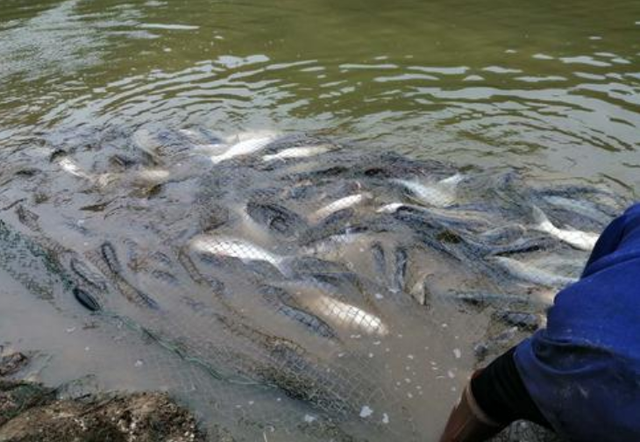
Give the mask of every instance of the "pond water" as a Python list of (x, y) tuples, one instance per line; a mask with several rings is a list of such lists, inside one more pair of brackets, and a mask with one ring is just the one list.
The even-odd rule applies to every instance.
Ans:
[[(341, 272), (382, 280), (375, 257), (395, 265), (419, 292), (433, 274), (446, 274), (444, 287), (459, 285), (466, 270), (486, 270), (485, 255), (451, 254), (452, 266), (437, 253), (465, 246), (465, 237), (453, 235), (458, 226), (476, 225), (478, 238), (502, 237), (517, 222), (516, 236), (531, 226), (521, 203), (528, 197), (567, 202), (552, 190), (568, 178), (586, 185), (599, 185), (625, 197), (619, 200), (607, 192), (591, 194), (596, 208), (615, 207), (590, 224), (562, 223), (596, 234), (640, 185), (640, 1), (629, 0), (566, 2), (474, 1), (283, 0), (272, 5), (255, 0), (229, 1), (3, 0), (0, 10), (0, 197), (0, 243), (10, 245), (0, 252), (0, 343), (45, 351), (40, 378), (53, 384), (96, 374), (90, 381), (108, 389), (165, 389), (178, 394), (214, 425), (219, 412), (222, 422), (250, 440), (271, 434), (277, 440), (350, 440), (352, 433), (372, 442), (410, 433), (434, 441), (476, 360), (472, 348), (487, 330), (492, 311), (464, 310), (446, 303), (421, 310), (392, 296), (406, 288), (377, 293), (365, 301), (346, 298), (329, 308), (315, 304), (334, 295), (292, 281), (289, 258), (295, 254), (330, 255), (293, 237), (267, 235), (260, 223), (273, 217), (303, 236), (343, 207), (330, 204), (340, 201), (363, 221), (386, 217), (377, 229), (354, 231), (347, 216), (345, 230), (327, 231), (341, 237), (363, 234), (330, 259), (348, 264)], [(145, 149), (119, 157), (131, 144), (127, 136), (142, 125), (133, 138), (153, 141), (158, 129), (199, 128), (198, 136), (247, 133), (285, 141), (264, 156), (227, 164), (225, 153), (186, 155), (180, 150), (155, 158)], [(415, 251), (411, 229), (393, 231), (386, 223), (415, 184), (402, 178), (438, 178), (421, 190), (424, 198), (446, 196), (449, 185), (462, 183), (468, 205), (447, 213), (446, 201), (432, 212), (452, 228), (431, 239), (443, 249)], [(85, 288), (95, 273), (106, 280), (93, 285), (107, 314), (91, 316), (70, 294), (68, 280), (54, 275), (29, 241), (18, 239), (26, 232), (39, 247), (58, 253), (61, 265), (85, 262)], [(243, 233), (250, 246), (227, 239), (200, 245), (211, 257), (202, 261), (229, 290), (214, 300), (181, 259), (183, 248), (220, 227), (227, 234)], [(578, 275), (589, 248), (555, 243), (548, 249), (537, 249), (527, 263), (554, 271), (569, 266), (571, 277)], [(304, 132), (312, 139), (356, 142), (312, 146), (321, 160), (271, 161), (285, 150), (288, 135)], [(356, 401), (355, 420), (339, 431), (315, 414), (313, 399), (332, 412), (335, 398)], [(566, 279), (547, 285), (545, 293), (522, 289), (527, 284), (502, 276), (508, 288), (495, 284), (491, 295), (541, 296), (533, 313), (539, 314)], [(212, 375), (212, 366), (232, 367), (238, 353), (255, 378), (271, 379), (268, 388)], [(349, 317), (363, 317), (381, 338), (339, 328), (336, 338), (329, 329), (336, 307)], [(253, 252), (261, 266), (232, 268), (219, 255), (242, 260)], [(281, 317), (283, 313), (321, 334), (310, 339)], [(276, 286), (257, 298), (255, 273)], [(50, 304), (31, 296), (27, 281), (45, 289)], [(287, 290), (299, 297), (294, 307), (273, 300)], [(387, 333), (367, 311), (379, 311), (394, 333)], [(401, 219), (421, 226), (415, 205)], [(324, 311), (329, 325), (297, 310)], [(104, 131), (107, 142), (94, 151), (95, 130)], [(280, 334), (300, 344), (294, 350), (271, 336)], [(500, 192), (515, 188), (522, 193), (505, 203)], [(318, 378), (334, 388), (325, 399)], [(359, 425), (372, 416), (379, 420), (376, 428)], [(335, 167), (319, 169), (326, 152)], [(573, 187), (574, 195), (587, 196), (586, 187)], [(267, 371), (283, 359), (282, 373)], [(387, 405), (398, 413), (381, 413), (379, 404)], [(319, 390), (309, 393), (300, 377)], [(53, 151), (57, 139), (68, 152)], [(353, 144), (363, 150), (362, 157), (351, 153)], [(292, 212), (276, 212), (293, 201)], [(337, 173), (345, 182), (323, 179)], [(429, 160), (453, 161), (452, 168)], [(277, 303), (280, 317), (267, 309)], [(141, 309), (133, 300), (160, 311)], [(476, 287), (475, 272), (466, 285)], [(256, 369), (252, 357), (268, 368)]]
[(540, 174), (558, 173), (635, 188), (639, 183), (640, 153), (640, 3), (634, 0), (591, 1), (443, 1), (283, 0), (274, 5), (255, 0), (229, 1), (4, 0), (0, 12), (0, 144), (15, 144), (36, 132), (62, 126), (93, 125), (130, 125), (150, 121), (171, 125), (201, 124), (226, 134), (248, 129), (321, 131), (420, 156), (486, 164), (525, 166)]

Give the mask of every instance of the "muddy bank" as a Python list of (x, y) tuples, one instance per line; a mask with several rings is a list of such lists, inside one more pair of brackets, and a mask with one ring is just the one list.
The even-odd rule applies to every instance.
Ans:
[[(127, 442), (131, 441), (142, 442), (233, 442), (237, 441), (226, 430), (219, 428), (208, 434), (201, 430), (192, 414), (175, 403), (166, 394), (149, 392), (127, 394), (121, 393), (85, 395), (75, 399), (60, 399), (58, 390), (36, 382), (22, 380), (19, 376), (29, 364), (29, 356), (16, 352), (0, 356), (0, 442)], [(517, 422), (495, 438), (492, 442), (561, 442), (556, 436), (540, 427), (526, 422)]]
[(175, 442), (234, 441), (222, 434), (208, 437), (200, 430), (194, 417), (187, 411), (172, 401), (166, 394), (158, 393), (109, 394), (89, 395), (74, 399), (59, 399), (57, 390), (38, 383), (12, 378), (28, 365), (28, 357), (20, 353), (4, 355), (0, 360), (0, 441), (5, 442), (126, 442), (130, 441), (149, 442), (170, 441)]

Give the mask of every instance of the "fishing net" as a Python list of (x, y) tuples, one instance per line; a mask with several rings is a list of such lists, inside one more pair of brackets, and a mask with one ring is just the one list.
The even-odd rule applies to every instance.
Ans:
[[(582, 183), (535, 180), (520, 170), (487, 169), (412, 158), (380, 149), (368, 149), (314, 136), (279, 136), (269, 133), (242, 134), (225, 140), (202, 128), (168, 130), (149, 126), (129, 131), (61, 132), (43, 145), (3, 154), (0, 266), (34, 294), (75, 315), (90, 315), (107, 336), (118, 336), (132, 356), (122, 364), (143, 367), (153, 384), (184, 401), (212, 432), (222, 427), (237, 440), (345, 441), (436, 440), (450, 409), (474, 370), (544, 325), (545, 312), (558, 290), (578, 277), (599, 232), (627, 204), (625, 200), (604, 187)], [(502, 440), (543, 441), (553, 437), (529, 424), (517, 424), (500, 436)]]

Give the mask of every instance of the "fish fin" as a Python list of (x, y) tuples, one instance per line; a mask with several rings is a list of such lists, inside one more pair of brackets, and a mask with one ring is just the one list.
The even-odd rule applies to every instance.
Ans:
[(224, 154), (219, 154), (221, 155), (215, 155), (210, 157), (210, 161), (211, 160), (213, 164), (218, 164), (228, 159)]
[(401, 203), (391, 203), (383, 206), (376, 210), (377, 213), (394, 213), (399, 209), (405, 205)]
[(464, 175), (460, 173), (457, 173), (449, 177), (443, 179), (438, 182), (438, 185), (440, 185), (448, 189), (454, 189), (459, 183), (463, 181), (464, 177)]
[(549, 219), (545, 213), (537, 206), (533, 205), (531, 208), (535, 224), (535, 229), (547, 233), (551, 233), (557, 230), (557, 227), (553, 225), (553, 224)]

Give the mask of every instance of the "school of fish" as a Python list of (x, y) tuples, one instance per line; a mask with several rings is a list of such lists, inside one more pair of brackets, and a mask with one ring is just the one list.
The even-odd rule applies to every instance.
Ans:
[[(250, 440), (333, 440), (337, 441), (434, 440), (443, 420), (471, 370), (488, 356), (544, 325), (544, 314), (558, 290), (576, 280), (603, 227), (625, 207), (626, 199), (606, 188), (582, 182), (536, 182), (520, 171), (462, 167), (433, 159), (414, 159), (395, 153), (314, 136), (251, 132), (223, 137), (203, 128), (169, 129), (152, 127), (58, 133), (22, 150), (0, 153), (3, 166), (0, 176), (0, 267), (37, 297), (59, 309), (93, 317), (103, 327), (127, 327), (163, 352), (170, 352), (189, 370), (205, 373), (188, 396), (225, 394), (222, 403), (249, 396), (254, 413), (241, 406), (216, 407), (225, 426)], [(186, 368), (171, 373), (178, 380), (187, 375)], [(201, 415), (208, 412), (200, 400)]]

